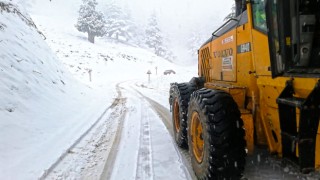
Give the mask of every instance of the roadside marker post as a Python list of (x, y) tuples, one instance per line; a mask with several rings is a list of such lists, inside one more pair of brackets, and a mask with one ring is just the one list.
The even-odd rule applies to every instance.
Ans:
[(149, 69), (147, 73), (148, 75), (148, 83), (150, 83), (150, 79), (151, 71)]

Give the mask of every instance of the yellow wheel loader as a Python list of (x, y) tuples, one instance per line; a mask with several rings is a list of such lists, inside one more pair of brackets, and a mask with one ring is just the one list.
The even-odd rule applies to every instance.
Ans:
[(253, 152), (255, 145), (265, 145), (271, 153), (296, 163), (300, 168), (301, 172), (306, 173), (320, 169), (320, 129), (319, 125), (320, 107), (320, 0), (236, 0), (236, 17), (229, 20), (216, 30), (208, 40), (198, 49), (198, 76), (185, 83), (171, 83), (169, 95), (169, 101), (172, 112), (173, 130), (178, 146), (189, 149), (192, 166), (196, 175), (200, 179), (238, 179), (242, 176), (245, 166), (245, 156)]

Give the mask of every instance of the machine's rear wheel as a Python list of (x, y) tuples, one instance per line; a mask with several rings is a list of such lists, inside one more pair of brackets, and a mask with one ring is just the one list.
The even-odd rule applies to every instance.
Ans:
[(196, 175), (200, 179), (240, 179), (244, 170), (246, 153), (245, 148), (246, 144), (244, 138), (245, 133), (243, 127), (243, 122), (240, 117), (240, 113), (236, 104), (231, 96), (226, 92), (207, 89), (201, 89), (194, 92), (191, 96), (188, 111), (188, 138), (189, 152), (191, 156), (192, 165)]
[(179, 100), (177, 96), (174, 100), (173, 105), (173, 125), (175, 129), (175, 132), (178, 133), (180, 132), (181, 123), (180, 116)]
[(170, 92), (170, 103), (172, 110), (172, 121), (175, 140), (178, 146), (183, 148), (187, 148), (187, 115), (188, 105), (191, 93), (196, 89), (195, 85), (189, 83), (185, 83), (177, 84), (179, 83), (175, 83), (171, 85)]
[(200, 120), (200, 116), (199, 116), (198, 112), (195, 111), (192, 113), (190, 125), (190, 130), (192, 135), (191, 137), (192, 147), (192, 151), (196, 161), (198, 162), (196, 163), (201, 163), (203, 159), (204, 150), (203, 131), (202, 126), (203, 126)]

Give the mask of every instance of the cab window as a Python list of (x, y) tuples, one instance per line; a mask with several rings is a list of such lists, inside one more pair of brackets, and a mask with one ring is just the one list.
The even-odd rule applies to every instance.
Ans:
[(254, 28), (261, 31), (265, 33), (267, 32), (266, 16), (265, 7), (265, 0), (254, 0), (253, 5), (252, 3), (253, 20)]

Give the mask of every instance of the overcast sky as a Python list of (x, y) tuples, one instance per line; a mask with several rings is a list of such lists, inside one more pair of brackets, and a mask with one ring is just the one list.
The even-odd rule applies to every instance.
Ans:
[(133, 15), (141, 20), (145, 20), (151, 12), (155, 12), (159, 17), (161, 24), (165, 25), (169, 25), (168, 28), (175, 26), (182, 27), (180, 28), (192, 27), (194, 24), (199, 26), (199, 24), (208, 24), (208, 26), (213, 27), (213, 24), (219, 25), (225, 16), (231, 11), (231, 7), (234, 2), (233, 0), (118, 0), (124, 5), (130, 7)]

